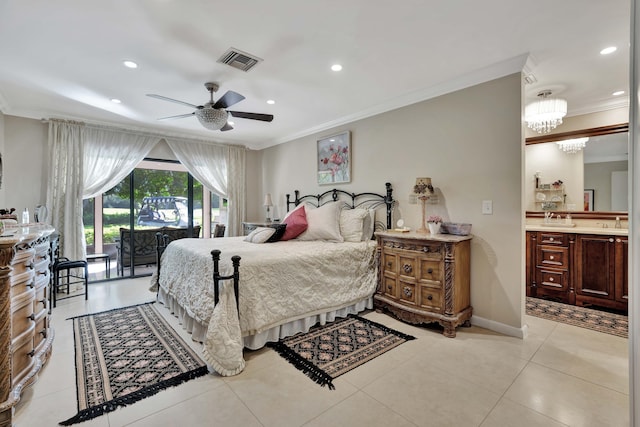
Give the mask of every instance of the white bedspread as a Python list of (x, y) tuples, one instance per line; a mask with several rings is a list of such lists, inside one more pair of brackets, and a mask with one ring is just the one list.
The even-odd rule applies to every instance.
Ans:
[[(164, 292), (173, 298), (198, 322), (208, 326), (204, 352), (208, 362), (218, 371), (218, 366), (236, 366), (232, 369), (224, 368), (223, 375), (232, 375), (242, 370), (240, 363), (229, 359), (239, 355), (228, 355), (229, 340), (241, 340), (241, 336), (229, 337), (237, 330), (242, 337), (253, 335), (293, 320), (346, 307), (373, 295), (376, 287), (375, 254), (375, 241), (352, 243), (331, 243), (314, 241), (292, 241), (264, 244), (246, 243), (242, 237), (209, 239), (182, 239), (171, 242), (162, 256), (160, 278), (160, 285)], [(239, 292), (240, 320), (234, 319), (235, 309), (227, 306), (234, 302), (233, 298), (221, 298), (218, 316), (212, 316), (214, 303), (212, 248), (221, 250), (220, 273), (227, 276), (232, 273), (231, 256), (241, 255)], [(224, 281), (225, 293), (232, 290), (232, 281)], [(225, 317), (222, 328), (217, 328), (221, 315)], [(240, 361), (242, 356), (240, 343)]]

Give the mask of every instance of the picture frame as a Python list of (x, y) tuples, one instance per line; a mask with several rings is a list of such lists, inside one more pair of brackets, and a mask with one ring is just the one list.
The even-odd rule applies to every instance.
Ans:
[(584, 192), (584, 211), (594, 211), (594, 189), (585, 189)]
[(351, 162), (352, 156), (350, 131), (346, 131), (338, 134), (331, 135), (317, 140), (317, 181), (319, 185), (328, 185), (348, 183), (351, 181)]

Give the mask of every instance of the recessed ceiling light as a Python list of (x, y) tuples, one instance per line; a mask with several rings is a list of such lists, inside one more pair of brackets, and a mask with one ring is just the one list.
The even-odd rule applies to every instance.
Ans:
[(275, 100), (270, 99), (266, 101), (268, 105), (269, 104), (271, 105), (275, 104)]
[(619, 96), (624, 94), (626, 92), (621, 90), (620, 91), (616, 91), (611, 94), (614, 96)]
[(340, 71), (342, 70), (342, 66), (339, 64), (335, 64), (331, 66), (331, 70), (334, 71)]
[(608, 47), (601, 50), (600, 53), (601, 55), (605, 55), (610, 54), (616, 51), (617, 49), (617, 47), (613, 46), (609, 47)]
[(128, 60), (126, 60), (122, 62), (126, 67), (134, 69), (138, 67), (138, 64), (135, 62)]
[(116, 98), (112, 98), (111, 101), (112, 102), (118, 104), (122, 103), (121, 102), (121, 100)]

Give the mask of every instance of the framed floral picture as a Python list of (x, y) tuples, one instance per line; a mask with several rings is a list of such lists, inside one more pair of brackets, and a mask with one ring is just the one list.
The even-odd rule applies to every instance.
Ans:
[(351, 147), (350, 132), (348, 131), (342, 133), (322, 138), (317, 141), (317, 170), (318, 184), (337, 184), (350, 182), (351, 178)]

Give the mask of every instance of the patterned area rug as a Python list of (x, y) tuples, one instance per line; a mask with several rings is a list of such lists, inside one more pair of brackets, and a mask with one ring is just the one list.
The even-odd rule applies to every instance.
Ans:
[(577, 306), (573, 306), (537, 298), (527, 297), (526, 304), (526, 314), (589, 329), (622, 337), (627, 339), (628, 333), (628, 320), (627, 316)]
[(185, 343), (157, 311), (151, 302), (149, 303), (73, 318), (76, 359), (78, 414), (59, 424), (69, 425), (85, 421), (155, 394), (162, 390), (208, 373), (207, 366)]
[(323, 386), (327, 385), (331, 389), (335, 388), (332, 382), (335, 378), (403, 343), (416, 338), (391, 329), (385, 326), (354, 315), (323, 325), (315, 325), (306, 333), (302, 333), (283, 339), (276, 343), (270, 343), (269, 346), (273, 348), (284, 358), (316, 382)]

